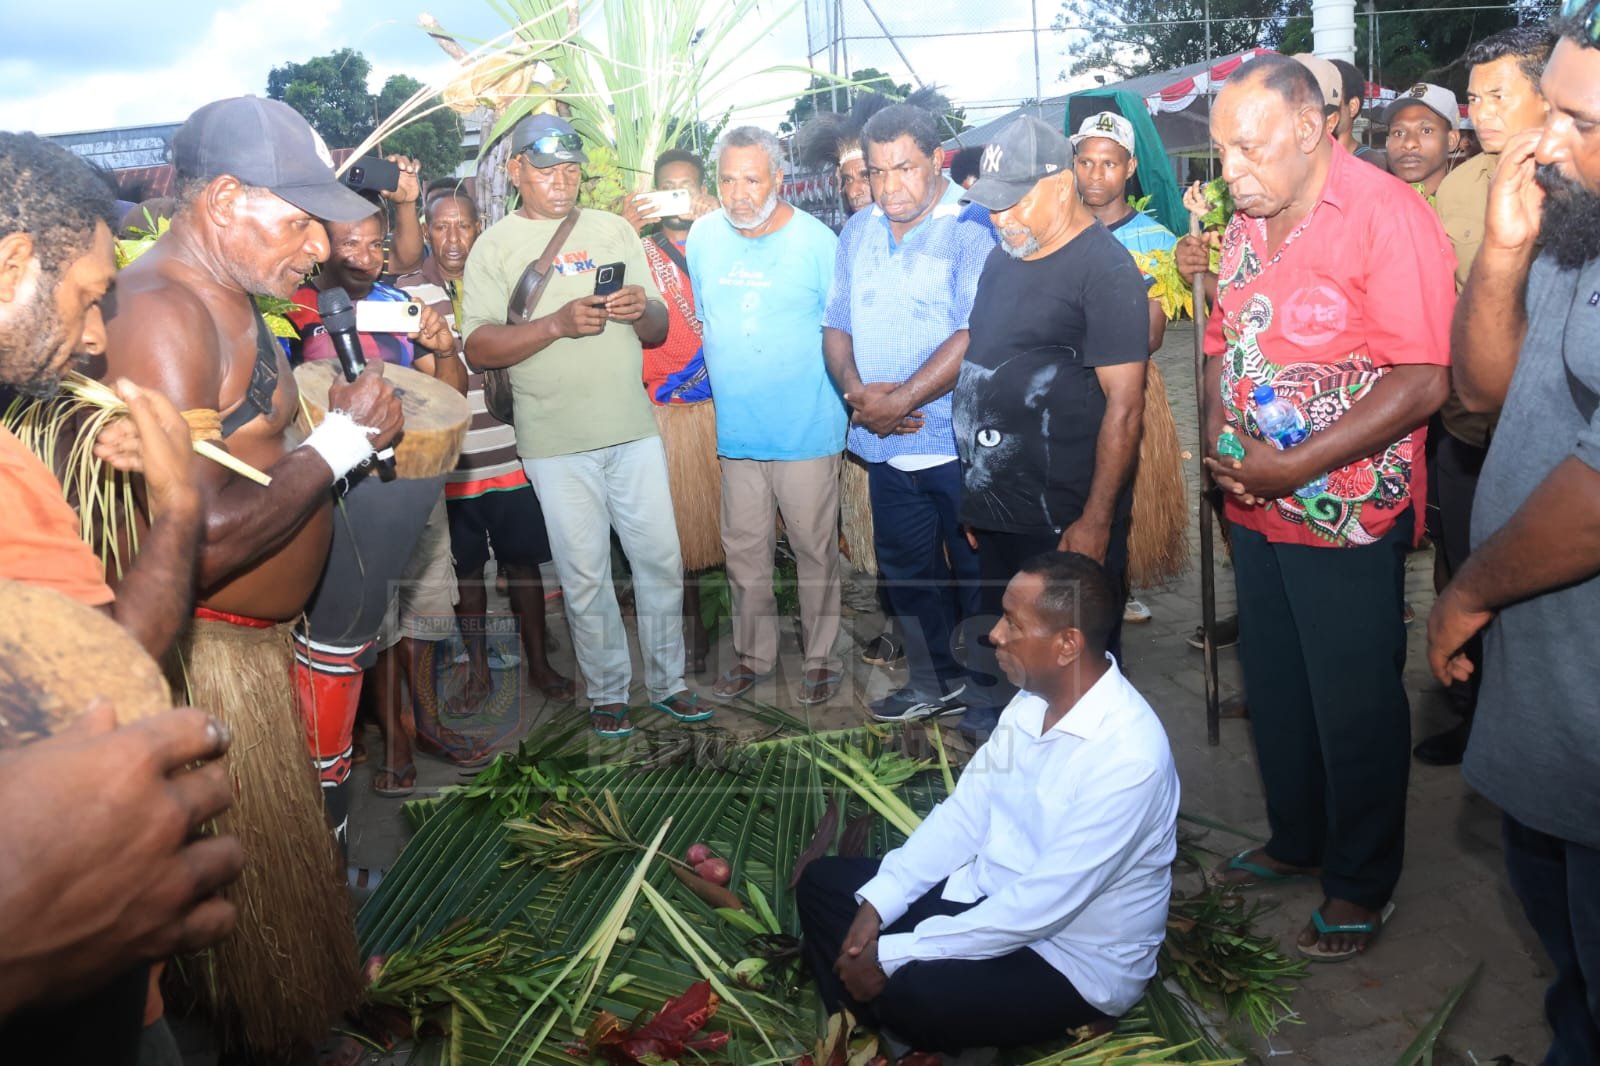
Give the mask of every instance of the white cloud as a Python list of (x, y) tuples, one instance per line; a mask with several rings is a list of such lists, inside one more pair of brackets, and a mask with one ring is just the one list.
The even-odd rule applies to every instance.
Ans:
[(0, 99), (0, 129), (27, 129), (49, 133), (181, 120), (198, 107), (211, 100), (250, 93), (264, 94), (268, 70), (290, 58), (309, 58), (337, 23), (342, 0), (328, 0), (296, 7), (292, 13), (278, 0), (247, 0), (214, 14), (202, 35), (171, 64), (162, 68), (133, 70), (116, 68), (114, 60), (85, 74), (83, 67), (38, 72), (32, 95)]

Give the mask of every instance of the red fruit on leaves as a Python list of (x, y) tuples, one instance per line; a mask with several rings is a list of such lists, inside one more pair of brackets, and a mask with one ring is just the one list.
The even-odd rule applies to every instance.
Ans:
[(691, 866), (696, 866), (712, 858), (714, 854), (711, 848), (706, 844), (697, 842), (689, 846), (685, 853), (685, 860)]
[(720, 886), (725, 886), (729, 883), (731, 876), (731, 867), (726, 860), (719, 858), (711, 858), (694, 865), (695, 872), (704, 879)]

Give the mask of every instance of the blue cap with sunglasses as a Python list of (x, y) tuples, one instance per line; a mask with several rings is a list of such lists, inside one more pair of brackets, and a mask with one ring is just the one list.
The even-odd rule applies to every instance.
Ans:
[(570, 124), (557, 116), (545, 114), (534, 114), (521, 119), (513, 128), (510, 136), (514, 155), (526, 155), (534, 167), (547, 168), (566, 163), (587, 163), (587, 156), (583, 150), (581, 138)]

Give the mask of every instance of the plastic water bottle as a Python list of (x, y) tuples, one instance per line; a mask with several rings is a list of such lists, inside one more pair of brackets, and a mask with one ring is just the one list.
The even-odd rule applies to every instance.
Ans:
[[(1270, 385), (1260, 385), (1253, 391), (1252, 400), (1255, 421), (1263, 436), (1280, 450), (1286, 450), (1304, 441), (1309, 435), (1307, 424), (1298, 409), (1289, 401), (1278, 396)], [(1326, 491), (1327, 477), (1323, 475), (1296, 490), (1295, 494), (1302, 499), (1312, 499)]]

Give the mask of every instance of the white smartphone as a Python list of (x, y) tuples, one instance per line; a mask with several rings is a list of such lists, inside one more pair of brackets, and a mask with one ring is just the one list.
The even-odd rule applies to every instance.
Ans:
[(362, 300), (355, 303), (358, 331), (368, 333), (388, 333), (411, 334), (419, 331), (421, 304), (414, 302), (407, 302), (372, 300)]
[(642, 193), (638, 198), (644, 202), (641, 206), (641, 215), (647, 219), (658, 219), (668, 217), (683, 217), (688, 215), (692, 209), (692, 199), (690, 191), (686, 189), (671, 189)]

